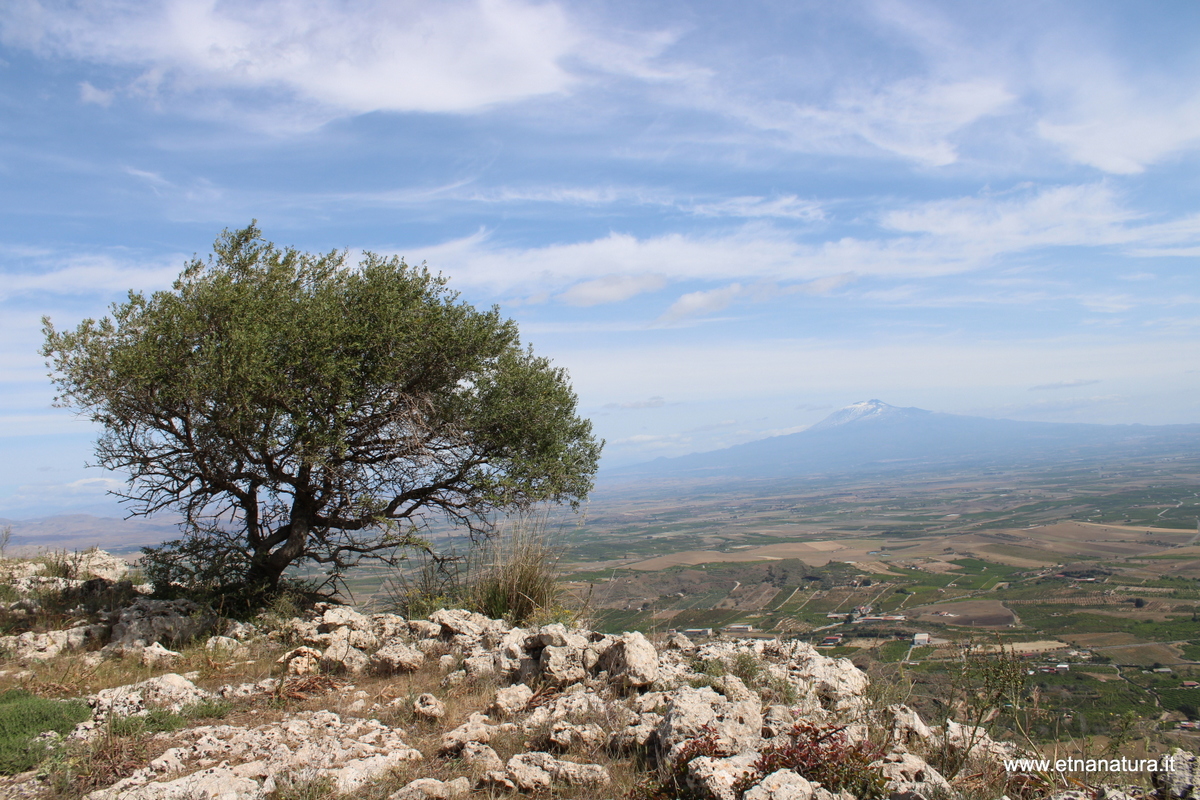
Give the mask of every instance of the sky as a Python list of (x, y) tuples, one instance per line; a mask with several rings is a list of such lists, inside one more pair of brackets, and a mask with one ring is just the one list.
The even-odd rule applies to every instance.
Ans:
[(1200, 423), (1200, 4), (1193, 2), (1004, 2), (605, 0), (586, 2), (347, 0), (7, 0), (0, 10), (0, 517), (20, 519), (75, 512), (121, 514), (107, 490), (121, 486), (122, 476), (87, 467), (96, 430), (69, 409), (58, 408), (39, 349), (43, 314), (61, 329), (103, 314), (129, 290), (164, 290), (193, 254), (205, 255), (220, 231), (257, 221), (267, 239), (306, 250), (393, 253), (445, 275), (464, 299), (516, 319), (525, 342), (566, 370), (613, 466), (707, 450), (803, 429), (844, 405), (868, 399), (953, 413), (1043, 421), (1162, 424)]

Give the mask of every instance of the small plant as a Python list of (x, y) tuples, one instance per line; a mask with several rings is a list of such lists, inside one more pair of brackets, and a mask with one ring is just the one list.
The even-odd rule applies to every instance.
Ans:
[(411, 618), (425, 617), (438, 608), (463, 607), (494, 619), (505, 619), (515, 624), (526, 624), (533, 620), (572, 619), (575, 615), (560, 602), (561, 592), (558, 582), (558, 565), (562, 549), (551, 541), (546, 515), (523, 514), (511, 519), (492, 536), (475, 544), (466, 555), (438, 554), (425, 550), (418, 553), (415, 567), (392, 578), (388, 605), (398, 613)]
[(266, 800), (326, 800), (337, 795), (335, 782), (331, 776), (306, 771), (298, 773), (283, 773), (276, 776), (275, 781), (275, 789), (266, 795)]
[(233, 704), (224, 700), (205, 700), (182, 708), (181, 717), (190, 720), (202, 720), (221, 719), (228, 715), (233, 708)]
[(865, 741), (852, 744), (847, 741), (844, 727), (819, 725), (808, 722), (798, 722), (789, 733), (785, 743), (771, 745), (762, 751), (751, 773), (734, 786), (735, 794), (741, 794), (772, 773), (784, 769), (790, 769), (808, 780), (821, 783), (822, 787), (833, 793), (846, 792), (861, 800), (886, 797), (884, 777), (879, 769), (872, 764), (884, 755), (879, 747)]
[(748, 686), (755, 685), (764, 671), (762, 663), (755, 653), (748, 651), (741, 651), (735, 656), (730, 667), (730, 672), (741, 680)]
[(114, 736), (123, 737), (136, 737), (151, 733), (176, 731), (187, 723), (181, 715), (162, 709), (154, 709), (144, 715), (117, 717), (112, 718), (109, 722), (109, 730)]
[(684, 743), (676, 757), (655, 775), (640, 782), (627, 794), (626, 800), (715, 800), (708, 792), (692, 784), (688, 778), (688, 766), (694, 759), (705, 756), (714, 757), (726, 757), (733, 754), (719, 739), (715, 731), (709, 726), (704, 726), (701, 735)]
[(50, 731), (60, 734), (69, 733), (76, 724), (89, 718), (91, 713), (86, 704), (79, 701), (57, 701), (34, 696), (23, 690), (15, 689), (0, 695), (0, 774), (11, 775), (31, 769), (47, 756), (47, 745), (37, 739), (38, 735)]

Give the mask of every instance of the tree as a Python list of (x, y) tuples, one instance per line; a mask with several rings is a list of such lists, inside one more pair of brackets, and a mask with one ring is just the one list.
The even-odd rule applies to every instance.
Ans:
[(495, 514), (545, 501), (577, 503), (588, 495), (602, 444), (593, 437), (590, 422), (575, 415), (577, 401), (565, 373), (520, 344), (516, 323), (459, 301), (442, 278), (393, 258), (366, 253), (355, 269), (346, 266), (346, 253), (310, 254), (268, 243), (254, 225), (220, 235), (208, 260), (191, 259), (169, 292), (130, 293), (127, 302), (112, 305), (111, 316), (60, 333), (44, 318), (44, 354), (62, 405), (76, 407), (102, 426), (95, 450), (99, 466), (128, 473), (128, 489), (117, 493), (137, 516), (172, 508), (182, 513), (185, 538), (168, 548), (180, 570), (210, 569), (259, 589), (274, 590), (289, 564), (316, 561), (336, 575), (365, 557), (393, 558), (404, 547), (423, 546), (421, 528), (440, 516), (483, 534)]

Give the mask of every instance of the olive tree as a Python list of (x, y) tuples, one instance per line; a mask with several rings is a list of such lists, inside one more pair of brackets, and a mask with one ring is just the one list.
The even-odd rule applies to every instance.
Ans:
[(194, 567), (222, 571), (249, 586), (273, 590), (290, 564), (316, 562), (335, 575), (365, 557), (393, 558), (406, 547), (424, 546), (420, 531), (433, 519), (447, 519), (476, 533), (485, 533), (495, 514), (545, 502), (578, 503), (589, 491), (602, 444), (576, 412), (577, 401), (564, 371), (520, 344), (516, 323), (460, 301), (441, 278), (401, 260), (368, 253), (352, 268), (343, 253), (313, 254), (274, 246), (254, 225), (220, 235), (209, 258), (190, 260), (170, 291), (132, 293), (100, 321), (87, 319), (73, 331), (59, 331), (45, 318), (43, 354), (59, 391), (58, 404), (78, 408), (102, 427), (95, 449), (98, 465), (129, 474), (121, 497), (135, 516), (173, 509), (182, 515), (185, 538), (167, 549)]

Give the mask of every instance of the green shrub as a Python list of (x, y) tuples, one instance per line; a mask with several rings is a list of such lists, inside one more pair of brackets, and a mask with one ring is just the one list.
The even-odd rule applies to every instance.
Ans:
[(393, 577), (388, 606), (408, 618), (421, 618), (441, 607), (463, 607), (495, 619), (504, 619), (518, 625), (539, 617), (561, 617), (565, 612), (560, 603), (561, 592), (558, 582), (558, 565), (562, 550), (550, 538), (546, 515), (525, 514), (511, 519), (492, 536), (474, 546), (466, 556), (423, 552), (417, 558), (416, 567)]
[(76, 724), (89, 718), (92, 714), (86, 704), (80, 701), (56, 701), (34, 696), (22, 690), (10, 690), (0, 696), (0, 774), (11, 775), (33, 768), (44, 758), (47, 752), (46, 744), (34, 741), (39, 734), (49, 731), (65, 734), (71, 731)]

